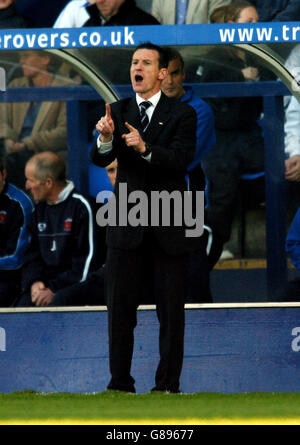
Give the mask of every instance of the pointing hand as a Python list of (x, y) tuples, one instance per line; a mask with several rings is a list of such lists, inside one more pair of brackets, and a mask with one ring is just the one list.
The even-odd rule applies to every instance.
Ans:
[(106, 109), (106, 113), (105, 116), (100, 119), (96, 125), (96, 129), (100, 132), (100, 140), (103, 142), (110, 142), (115, 129), (113, 120), (111, 116), (111, 109), (109, 104), (105, 104)]
[(129, 133), (123, 134), (122, 137), (125, 141), (126, 145), (129, 147), (133, 147), (134, 150), (140, 153), (142, 153), (146, 150), (145, 143), (142, 138), (138, 130), (131, 125), (127, 122), (125, 122), (125, 126), (129, 131)]

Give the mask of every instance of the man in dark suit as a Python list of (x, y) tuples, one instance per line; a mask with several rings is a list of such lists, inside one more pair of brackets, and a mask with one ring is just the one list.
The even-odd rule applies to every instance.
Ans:
[[(133, 332), (137, 322), (136, 313), (144, 287), (150, 286), (155, 297), (157, 313), (160, 325), (159, 346), (160, 360), (156, 373), (154, 391), (179, 392), (179, 382), (183, 359), (184, 327), (184, 306), (187, 289), (187, 267), (188, 253), (197, 247), (200, 236), (186, 237), (186, 224), (177, 225), (174, 221), (177, 215), (173, 208), (170, 212), (170, 224), (164, 226), (161, 219), (157, 225), (152, 224), (158, 213), (151, 200), (152, 192), (178, 192), (183, 196), (186, 186), (185, 178), (187, 167), (193, 159), (196, 140), (196, 115), (193, 108), (175, 99), (170, 99), (161, 92), (161, 82), (167, 75), (168, 61), (164, 49), (150, 43), (146, 43), (137, 47), (133, 55), (130, 71), (131, 81), (136, 96), (106, 106), (106, 115), (100, 119), (96, 126), (100, 134), (91, 152), (91, 158), (95, 164), (104, 167), (117, 158), (118, 167), (115, 191), (117, 224), (108, 226), (107, 235), (108, 252), (106, 262), (108, 320), (109, 324), (110, 365), (111, 379), (107, 389), (135, 392), (134, 380), (130, 374), (134, 340)], [(134, 209), (129, 195), (137, 191), (149, 198), (151, 205), (143, 208), (144, 214), (140, 224), (130, 224), (130, 212)], [(124, 224), (121, 220), (124, 216), (119, 209), (127, 207), (128, 222)], [(127, 191), (124, 196), (124, 185)], [(148, 106), (146, 113), (142, 111)]]

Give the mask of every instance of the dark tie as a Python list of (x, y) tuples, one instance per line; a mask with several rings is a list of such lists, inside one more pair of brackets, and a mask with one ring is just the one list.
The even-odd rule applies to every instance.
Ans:
[(145, 101), (140, 103), (141, 122), (141, 126), (144, 133), (145, 132), (149, 124), (149, 119), (147, 114), (146, 111), (152, 104), (152, 103), (148, 101)]

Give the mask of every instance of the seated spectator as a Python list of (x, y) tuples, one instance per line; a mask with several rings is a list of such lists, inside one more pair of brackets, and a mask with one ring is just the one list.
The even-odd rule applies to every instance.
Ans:
[[(286, 200), (288, 213), (289, 217), (293, 216), (297, 211), (300, 204), (300, 192), (299, 188), (300, 176), (300, 133), (299, 129), (300, 123), (300, 108), (298, 100), (294, 95), (284, 96), (284, 111), (285, 115), (284, 126), (285, 164), (286, 194)], [(299, 88), (300, 70), (300, 46), (298, 43), (290, 53), (286, 61), (286, 67), (292, 74), (296, 78), (293, 87), (297, 92)]]
[[(168, 76), (162, 81), (162, 91), (169, 97), (173, 97), (192, 106), (195, 110), (197, 114), (197, 142), (194, 160), (189, 167), (189, 172), (193, 171), (194, 168), (201, 163), (209, 149), (215, 144), (214, 119), (213, 113), (211, 107), (203, 100), (197, 96), (191, 87), (183, 84), (185, 78), (184, 61), (180, 53), (176, 50), (172, 48), (165, 48), (169, 59), (168, 70)], [(202, 186), (206, 186), (202, 177)]]
[(260, 22), (267, 22), (271, 21), (275, 22), (286, 21), (300, 21), (300, 4), (299, 0), (248, 0), (257, 10), (259, 15)]
[[(6, 165), (9, 177), (12, 182), (20, 188), (24, 188), (25, 181), (24, 172), (24, 168), (27, 161), (35, 152), (50, 150), (58, 152), (67, 152), (66, 106), (64, 102), (33, 102), (3, 103), (0, 107), (0, 137), (4, 142), (2, 149), (6, 155)], [(52, 57), (47, 52), (30, 50), (22, 52), (20, 63), (24, 76), (13, 80), (8, 87), (27, 87), (32, 86), (41, 87), (66, 85), (66, 83), (54, 75), (48, 68)]]
[[(72, 182), (66, 180), (66, 164), (57, 154), (50, 152), (35, 154), (27, 163), (25, 168), (26, 182), (26, 187), (32, 194), (34, 199), (37, 203), (28, 228), (31, 237), (31, 241), (22, 270), (22, 296), (16, 306), (22, 307), (31, 306), (46, 306), (52, 303), (55, 293), (77, 282), (84, 282), (90, 271), (96, 270), (104, 263), (105, 250), (99, 239), (99, 227), (95, 225), (95, 216), (92, 205), (88, 198), (77, 192)], [(56, 305), (60, 305), (57, 298)]]
[[(87, 279), (83, 282), (76, 283), (61, 290), (60, 290), (54, 294), (53, 299), (49, 306), (68, 306), (91, 305), (106, 305), (105, 292), (104, 286), (105, 280), (105, 265), (102, 265), (99, 269), (93, 272), (89, 273)], [(113, 188), (115, 185), (117, 170), (117, 160), (115, 160), (105, 168), (109, 179)]]
[(29, 244), (30, 238), (26, 227), (33, 210), (33, 206), (31, 201), (25, 193), (7, 181), (7, 173), (3, 163), (3, 159), (0, 157), (0, 307), (10, 307), (19, 295), (20, 289), (20, 273), (24, 260), (24, 255)]
[(255, 23), (259, 21), (259, 16), (257, 10), (250, 2), (243, 0), (235, 0), (229, 4), (225, 9), (224, 13), (224, 17), (220, 22), (229, 23)]
[(107, 175), (112, 185), (113, 188), (115, 185), (117, 173), (117, 169), (118, 163), (116, 158), (112, 163), (107, 166), (106, 169)]
[[(300, 182), (300, 108), (299, 103), (295, 96), (290, 96), (285, 97), (285, 123), (284, 127), (285, 135), (285, 153), (286, 157), (285, 166), (285, 176), (288, 181)], [(292, 73), (296, 80), (295, 88), (298, 90), (300, 86), (296, 83), (300, 81), (300, 46), (298, 43), (293, 49), (287, 59), (286, 64), (286, 68)]]
[[(256, 173), (264, 170), (264, 145), (261, 128), (257, 121), (260, 117), (262, 110), (262, 97), (219, 97), (207, 99), (213, 110), (215, 119), (216, 144), (208, 153), (204, 161), (204, 168), (208, 183), (207, 193), (208, 201), (207, 215), (211, 225), (216, 229), (224, 244), (230, 239), (231, 227), (238, 195), (241, 175), (245, 173)], [(265, 74), (244, 51), (230, 47), (215, 47), (206, 54), (201, 69), (201, 82), (240, 82), (261, 80)], [(224, 16), (227, 23), (240, 22), (240, 20), (254, 22), (259, 19), (255, 8), (245, 1), (238, 1), (227, 6)], [(232, 254), (226, 249), (221, 258), (233, 258)]]
[[(183, 84), (185, 78), (184, 61), (180, 53), (176, 50), (172, 48), (166, 48), (169, 61), (168, 66), (168, 75), (162, 82), (161, 90), (169, 97), (173, 97), (192, 106), (195, 110), (197, 114), (197, 135), (196, 150), (194, 159), (188, 169), (189, 173), (189, 186), (191, 190), (204, 190), (205, 186), (205, 180), (201, 166), (203, 160), (208, 151), (212, 148), (215, 143), (214, 119), (212, 111), (209, 105), (195, 94), (191, 87), (185, 86)], [(213, 252), (216, 252), (217, 243), (217, 239), (211, 237), (213, 233), (211, 228), (205, 225), (203, 239), (203, 244), (199, 250), (190, 254), (188, 303), (207, 303), (212, 302), (209, 283), (209, 273), (218, 259), (218, 254), (212, 258)], [(219, 254), (221, 254), (221, 244)]]
[(229, 4), (231, 0), (191, 0), (187, 1), (175, 0), (152, 0), (152, 15), (162, 24), (200, 24), (209, 23), (211, 15), (215, 9), (221, 6)]
[(77, 27), (100, 26), (115, 26), (138, 25), (155, 25), (160, 23), (148, 13), (137, 7), (134, 0), (107, 0), (104, 2), (100, 0), (91, 0), (88, 2), (85, 0), (72, 0), (67, 4), (58, 17), (54, 24), (53, 28), (70, 28)]
[(300, 109), (298, 100), (295, 96), (291, 96), (286, 107), (285, 112), (285, 123), (284, 127), (285, 133), (285, 153), (287, 158), (285, 162), (285, 176), (288, 181), (293, 181), (300, 182), (300, 140), (299, 138), (300, 134), (299, 130), (300, 116)]
[(23, 17), (17, 10), (14, 4), (16, 0), (2, 0), (0, 3), (0, 29), (27, 28), (31, 26), (31, 22)]
[(225, 20), (225, 14), (227, 7), (227, 5), (223, 5), (215, 9), (213, 13), (210, 16), (210, 22), (211, 24), (216, 23), (223, 23)]
[[(292, 264), (296, 267), (297, 270), (300, 270), (300, 207), (299, 207), (293, 220), (288, 232), (286, 239), (286, 251), (291, 260)], [(288, 301), (300, 301), (300, 278), (298, 277), (289, 282), (287, 288), (286, 294), (284, 299)]]
[[(160, 24), (152, 15), (137, 7), (134, 0), (71, 0), (62, 11), (53, 25), (54, 28), (96, 27), (101, 26), (156, 25)], [(128, 55), (126, 50), (119, 53), (117, 59), (114, 48), (106, 47), (103, 53), (100, 49), (96, 56), (90, 55), (92, 62), (97, 69), (113, 83), (118, 84), (124, 76), (121, 67), (123, 63), (123, 58), (125, 58), (125, 64), (127, 67), (128, 59)], [(88, 120), (94, 128), (94, 122), (93, 115), (99, 116), (102, 113), (98, 106), (97, 101), (93, 104), (89, 103), (89, 115)]]

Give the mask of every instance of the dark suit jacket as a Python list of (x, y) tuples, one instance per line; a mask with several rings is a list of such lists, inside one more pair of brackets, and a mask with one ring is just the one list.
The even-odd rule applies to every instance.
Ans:
[[(108, 26), (147, 25), (159, 25), (159, 21), (150, 14), (136, 6), (135, 0), (126, 0), (120, 7), (117, 13), (111, 17), (107, 20), (104, 26)], [(83, 26), (87, 27), (91, 27), (102, 26), (100, 15), (96, 3), (86, 7), (87, 12), (89, 13), (90, 17), (87, 21)]]
[(258, 12), (260, 22), (279, 21), (300, 21), (300, 4), (299, 0), (250, 0), (250, 3), (254, 5)]
[[(131, 147), (127, 147), (121, 136), (128, 131), (124, 124), (127, 122), (139, 129), (140, 116), (135, 97), (121, 100), (111, 105), (112, 116), (115, 126), (112, 151), (108, 154), (98, 154), (96, 141), (91, 151), (91, 159), (98, 166), (105, 167), (117, 157), (118, 163), (118, 168), (115, 192), (117, 204), (119, 199), (119, 183), (126, 183), (128, 194), (139, 189), (146, 193), (150, 201), (150, 191), (164, 191), (171, 192), (176, 190), (182, 192), (187, 189), (185, 178), (187, 167), (193, 159), (196, 141), (196, 126), (197, 118), (194, 109), (188, 105), (177, 100), (168, 98), (163, 93), (155, 109), (150, 123), (144, 136), (144, 140), (152, 145), (152, 155), (150, 163)], [(158, 226), (152, 229), (155, 236), (161, 246), (169, 254), (179, 254), (196, 249), (198, 239), (185, 237), (184, 219), (182, 215), (183, 223), (181, 227), (172, 224), (168, 227)], [(109, 226), (107, 233), (107, 243), (109, 247), (125, 249), (135, 249), (142, 243), (145, 227), (140, 226), (134, 227), (128, 225), (124, 227), (118, 227)], [(149, 204), (149, 217), (147, 221), (151, 221), (151, 209)], [(136, 206), (136, 202), (130, 206), (128, 203), (128, 212), (131, 207)], [(171, 210), (171, 223), (175, 213)]]

